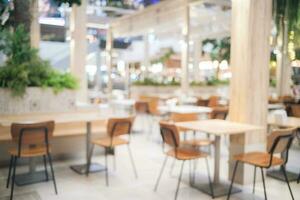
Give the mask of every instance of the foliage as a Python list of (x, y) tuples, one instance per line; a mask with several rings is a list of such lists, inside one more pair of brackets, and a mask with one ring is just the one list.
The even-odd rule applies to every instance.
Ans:
[[(167, 82), (162, 82), (156, 81), (152, 79), (148, 78), (143, 79), (145, 80), (139, 80), (134, 82), (133, 85), (142, 86), (179, 86), (180, 84), (180, 82), (179, 82), (174, 79), (171, 80), (173, 81)], [(192, 86), (214, 86), (223, 85), (227, 85), (229, 84), (229, 80), (219, 80), (215, 78), (208, 80), (205, 82), (197, 82), (193, 81), (193, 82), (189, 84)]]
[(6, 55), (7, 59), (4, 66), (0, 67), (0, 87), (7, 88), (11, 89), (14, 96), (22, 96), (26, 92), (26, 88), (30, 86), (33, 87), (52, 87), (55, 92), (58, 92), (64, 89), (75, 89), (78, 87), (78, 83), (76, 79), (69, 74), (63, 74), (55, 70), (50, 66), (49, 62), (41, 59), (38, 55), (37, 49), (31, 48), (30, 44), (30, 40), (28, 35), (25, 31), (23, 26), (19, 26), (13, 33), (6, 30), (0, 32), (0, 50)]
[(171, 47), (166, 53), (157, 59), (156, 60), (152, 60), (151, 63), (152, 64), (161, 63), (165, 63), (169, 58), (170, 60), (170, 57), (176, 53), (174, 51)]
[(143, 80), (138, 80), (134, 82), (133, 81), (133, 85), (142, 86), (178, 86), (181, 84), (173, 78), (170, 82), (160, 82), (150, 78), (146, 78)]
[(286, 20), (288, 23), (288, 27), (289, 31), (295, 30), (294, 29), (295, 27), (299, 21), (299, 16), (300, 0), (273, 0), (273, 16), (278, 30), (279, 30), (283, 27), (281, 27), (282, 20)]
[[(295, 59), (294, 50), (300, 47), (300, 0), (273, 0), (273, 16), (276, 27), (276, 36), (278, 40), (282, 40), (283, 42), (281, 51), (285, 51), (282, 49), (286, 49), (289, 48), (289, 55), (291, 59)], [(300, 59), (299, 58), (296, 53), (296, 58)], [(287, 33), (286, 35), (285, 31), (286, 29)], [(290, 46), (293, 45), (293, 47)]]
[(229, 80), (221, 80), (214, 77), (214, 78), (211, 79), (207, 81), (207, 85), (210, 86), (224, 85), (228, 85), (229, 84)]
[(227, 37), (220, 40), (214, 39), (208, 39), (203, 41), (203, 45), (205, 45), (209, 43), (212, 45), (212, 49), (210, 53), (210, 56), (212, 60), (216, 60), (220, 62), (224, 60), (227, 60), (229, 63), (230, 57), (230, 46), (231, 48), (230, 41), (230, 37)]

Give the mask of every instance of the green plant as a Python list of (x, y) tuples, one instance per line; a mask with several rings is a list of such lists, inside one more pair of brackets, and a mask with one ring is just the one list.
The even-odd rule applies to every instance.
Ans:
[(70, 7), (74, 4), (81, 5), (81, 0), (54, 0), (58, 5), (59, 6), (63, 3), (68, 4)]
[(26, 87), (49, 87), (53, 88), (54, 92), (58, 92), (64, 89), (76, 89), (78, 86), (78, 82), (74, 77), (67, 73), (63, 74), (55, 70), (51, 67), (49, 62), (41, 59), (38, 55), (37, 49), (31, 48), (28, 34), (25, 31), (24, 26), (18, 26), (14, 32), (12, 32), (5, 30), (0, 32), (0, 50), (6, 55), (7, 59), (4, 66), (0, 67), (0, 87), (5, 88), (9, 88), (14, 96), (22, 96), (26, 91)]
[(171, 58), (171, 56), (175, 54), (174, 50), (171, 48), (166, 52), (166, 53), (157, 59), (151, 61), (151, 64), (161, 63), (165, 63), (167, 60)]

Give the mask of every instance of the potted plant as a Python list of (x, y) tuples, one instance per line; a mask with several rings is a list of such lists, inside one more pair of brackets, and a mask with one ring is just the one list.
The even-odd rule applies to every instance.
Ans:
[(9, 30), (2, 30), (0, 33), (0, 51), (5, 54), (6, 60), (4, 65), (0, 66), (0, 114), (13, 114), (35, 112), (66, 111), (75, 110), (75, 90), (78, 86), (78, 82), (73, 76), (68, 73), (61, 73), (50, 66), (49, 62), (41, 59), (38, 54), (38, 50), (31, 47), (29, 36), (24, 27), (19, 25), (13, 32)]

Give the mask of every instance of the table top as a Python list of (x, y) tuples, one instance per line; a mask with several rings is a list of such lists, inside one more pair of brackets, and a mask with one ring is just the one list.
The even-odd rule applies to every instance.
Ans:
[(249, 131), (253, 131), (264, 130), (264, 128), (259, 126), (242, 123), (233, 122), (225, 120), (213, 119), (209, 120), (204, 120), (185, 122), (179, 122), (175, 125), (181, 128), (188, 129), (196, 131), (202, 131), (210, 134), (217, 135), (224, 135), (237, 134), (244, 133)]
[(269, 117), (268, 120), (268, 124), (271, 125), (278, 126), (295, 127), (300, 128), (300, 118), (294, 117), (286, 117), (281, 119), (277, 119), (274, 117)]
[(79, 111), (70, 112), (52, 113), (35, 113), (16, 115), (5, 115), (0, 116), (0, 126), (9, 126), (13, 123), (22, 123), (39, 122), (43, 121), (54, 120), (56, 124), (57, 123), (81, 122), (89, 122), (105, 120), (112, 116), (105, 112), (101, 112), (98, 110), (92, 110), (84, 111), (86, 110), (81, 110)]
[(162, 112), (177, 113), (185, 114), (192, 113), (208, 113), (212, 112), (212, 109), (208, 107), (197, 106), (189, 105), (178, 105), (174, 106), (160, 106), (159, 105), (158, 110)]
[(132, 99), (114, 99), (116, 100), (112, 100), (110, 103), (114, 105), (125, 106), (133, 106), (135, 104), (136, 100)]

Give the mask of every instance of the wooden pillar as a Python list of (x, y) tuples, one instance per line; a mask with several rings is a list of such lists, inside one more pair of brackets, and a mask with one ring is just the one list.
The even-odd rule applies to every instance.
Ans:
[[(267, 105), (269, 81), (269, 71), (270, 49), (269, 41), (271, 24), (272, 0), (232, 0), (231, 54), (231, 67), (232, 73), (230, 97), (229, 119), (233, 121), (258, 125), (262, 126), (266, 128), (267, 124)], [(230, 178), (234, 163), (232, 160), (232, 156), (237, 154), (255, 150), (261, 150), (265, 151), (266, 131), (261, 131), (231, 136), (230, 141), (230, 163), (229, 170)], [(253, 178), (253, 167), (240, 165), (237, 172), (236, 181), (242, 184), (250, 183)]]
[(188, 68), (189, 62), (189, 43), (190, 25), (189, 23), (190, 19), (190, 14), (188, 1), (186, 1), (184, 17), (184, 23), (182, 31), (183, 37), (183, 41), (181, 45), (181, 70), (182, 68), (181, 75), (181, 88), (182, 92), (187, 93), (189, 88), (189, 79), (188, 81), (189, 75), (189, 66)]
[(71, 34), (70, 51), (70, 66), (71, 72), (80, 82), (80, 87), (77, 93), (77, 101), (83, 102), (87, 102), (87, 82), (85, 66), (86, 66), (86, 51), (87, 47), (86, 34), (86, 20), (87, 22), (86, 10), (87, 2), (83, 0), (80, 6), (76, 5), (72, 5), (72, 10), (70, 18), (70, 30)]
[(113, 36), (111, 27), (110, 26), (107, 30), (106, 41), (106, 62), (108, 78), (107, 89), (108, 94), (111, 95), (112, 93), (113, 86), (112, 77), (112, 59), (113, 41)]
[(32, 0), (30, 3), (31, 20), (30, 27), (30, 38), (31, 46), (35, 48), (39, 48), (40, 38), (40, 28), (39, 19), (38, 0)]

